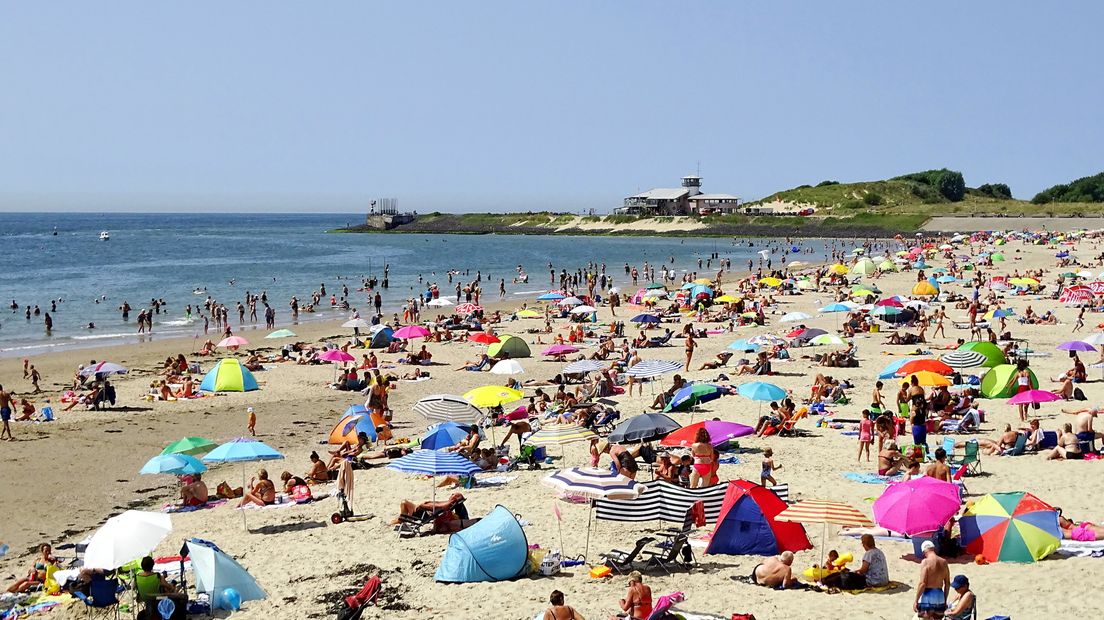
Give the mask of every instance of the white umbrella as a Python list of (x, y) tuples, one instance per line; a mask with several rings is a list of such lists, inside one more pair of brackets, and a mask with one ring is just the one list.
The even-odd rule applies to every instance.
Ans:
[(579, 360), (569, 364), (564, 367), (563, 372), (569, 374), (584, 373), (601, 370), (606, 366), (594, 360)]
[(490, 370), (491, 374), (504, 375), (524, 374), (524, 369), (518, 361), (511, 359), (507, 359), (497, 362)]
[(85, 568), (112, 570), (150, 553), (172, 530), (170, 514), (129, 510), (107, 520), (93, 536), (85, 552), (84, 563)]
[(1100, 345), (1104, 345), (1104, 332), (1098, 332), (1093, 334), (1082, 339), (1083, 342), (1096, 346)]
[(361, 318), (357, 318), (345, 322), (341, 326), (345, 328), (358, 328), (367, 329), (372, 327), (371, 323)]
[(571, 312), (573, 314), (586, 314), (594, 312), (596, 310), (594, 307), (587, 305), (579, 305), (572, 309)]
[(572, 296), (573, 297), (568, 297), (561, 300), (557, 304), (565, 306), (571, 305), (573, 306), (583, 304), (582, 300), (576, 297)]
[(804, 321), (809, 320), (813, 318), (812, 316), (806, 313), (802, 312), (791, 312), (781, 317), (780, 322), (785, 323)]
[(444, 298), (438, 298), (432, 300), (427, 303), (428, 306), (438, 307), (454, 305), (452, 301)]

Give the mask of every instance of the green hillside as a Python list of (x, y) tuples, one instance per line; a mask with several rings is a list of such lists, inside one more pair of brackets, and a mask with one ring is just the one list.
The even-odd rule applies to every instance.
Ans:
[(1068, 184), (1058, 184), (1037, 194), (1031, 201), (1036, 204), (1063, 203), (1104, 203), (1104, 172), (1093, 176), (1080, 178)]

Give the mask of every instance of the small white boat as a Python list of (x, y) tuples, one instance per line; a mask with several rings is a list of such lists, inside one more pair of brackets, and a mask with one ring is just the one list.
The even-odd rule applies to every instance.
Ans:
[(110, 239), (110, 234), (106, 231), (102, 231), (99, 236), (100, 241), (101, 240), (106, 241)]

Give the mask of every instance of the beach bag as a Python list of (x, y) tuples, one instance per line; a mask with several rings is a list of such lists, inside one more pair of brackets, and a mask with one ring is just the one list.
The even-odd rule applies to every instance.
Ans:
[(1088, 400), (1081, 388), (1074, 388), (1073, 393), (1073, 399), (1079, 401), (1083, 401)]
[(309, 487), (305, 485), (298, 485), (292, 488), (291, 499), (298, 504), (304, 504), (310, 502), (313, 498), (312, 493)]

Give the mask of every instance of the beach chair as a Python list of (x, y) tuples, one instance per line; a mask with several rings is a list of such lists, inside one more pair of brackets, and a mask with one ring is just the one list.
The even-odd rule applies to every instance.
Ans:
[(425, 512), (420, 515), (400, 515), (399, 519), (400, 523), (395, 526), (394, 530), (399, 533), (400, 538), (412, 538), (432, 533), (434, 523), (442, 517), (450, 513), (455, 514), (460, 520), (468, 521), (468, 514), (464, 504), (465, 499), (462, 498), (444, 507), (436, 508), (429, 512)]
[(74, 596), (83, 602), (87, 608), (89, 618), (96, 616), (119, 618), (119, 603), (118, 594), (120, 590), (119, 580), (115, 578), (110, 579), (94, 573), (89, 586), (89, 594), (85, 595), (81, 592), (75, 592)]
[(609, 410), (604, 413), (602, 417), (594, 422), (592, 429), (593, 430), (600, 435), (607, 435), (611, 433), (616, 424), (620, 419), (620, 413), (616, 410)]
[(807, 433), (795, 427), (797, 422), (808, 416), (808, 408), (802, 408), (795, 413), (793, 417), (786, 421), (777, 430), (779, 436), (786, 436), (793, 437), (800, 436)]
[(946, 454), (948, 459), (952, 459), (954, 455), (954, 451), (956, 442), (953, 437), (948, 436), (944, 436), (943, 440), (942, 447)]
[(965, 474), (968, 468), (968, 465), (961, 465), (952, 473), (952, 481), (956, 486), (960, 488), (960, 495), (964, 496), (969, 493), (965, 483)]
[(658, 567), (668, 575), (672, 574), (674, 569), (681, 567), (689, 567), (696, 563), (691, 546), (689, 544), (689, 533), (683, 532), (673, 537), (670, 541), (670, 545), (666, 548), (661, 547), (653, 551), (647, 550), (642, 552), (647, 557), (644, 568), (645, 571)]
[(957, 458), (949, 461), (950, 466), (959, 466), (964, 465), (968, 467), (968, 473), (976, 474), (980, 472), (980, 452), (978, 444), (976, 440), (970, 440), (966, 442), (964, 452), (961, 458)]
[(606, 554), (601, 555), (599, 563), (608, 566), (619, 574), (624, 574), (633, 570), (633, 564), (644, 548), (655, 541), (655, 538), (646, 536), (637, 540), (633, 549), (627, 552), (615, 549), (612, 550)]
[(1014, 446), (1001, 452), (1001, 456), (1020, 456), (1024, 454), (1026, 449), (1027, 435), (1021, 432), (1022, 433), (1017, 433), (1017, 438)]

